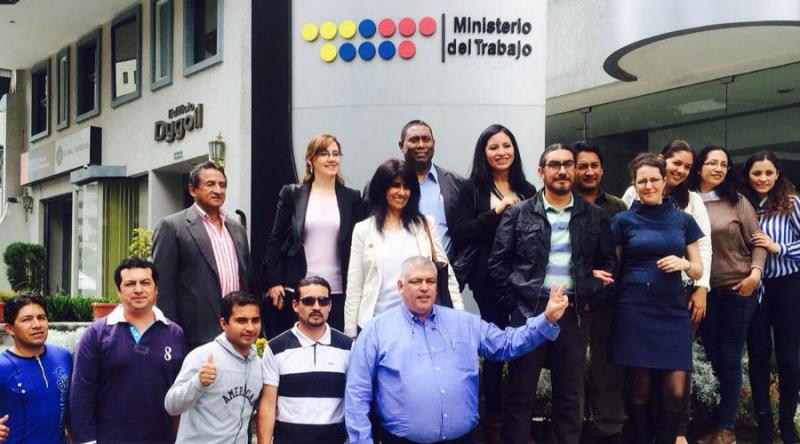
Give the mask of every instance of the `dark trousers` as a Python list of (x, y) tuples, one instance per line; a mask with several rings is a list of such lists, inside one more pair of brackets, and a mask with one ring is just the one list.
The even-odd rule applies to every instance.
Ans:
[[(484, 412), (488, 415), (498, 415), (502, 413), (502, 374), (505, 361), (493, 361), (484, 359), (482, 369), (482, 385), (484, 396)], [(504, 329), (509, 325), (509, 312), (499, 304), (494, 297), (494, 287), (490, 284), (485, 284), (478, 292), (474, 293), (474, 297), (479, 307), (481, 318), (487, 322), (497, 325), (499, 328)]]
[(737, 411), (740, 403), (742, 380), (742, 355), (750, 323), (757, 304), (756, 296), (742, 297), (732, 290), (722, 289), (712, 289), (708, 294), (706, 316), (700, 327), (706, 354), (720, 383), (720, 397), (718, 427), (733, 430)]
[(625, 385), (625, 367), (609, 364), (607, 360), (609, 337), (613, 320), (614, 308), (613, 302), (603, 301), (592, 305), (590, 315), (591, 321), (589, 331), (590, 361), (590, 374), (589, 387), (593, 421), (599, 436), (606, 437), (622, 433), (625, 417), (624, 393)]
[(786, 276), (764, 280), (765, 292), (763, 300), (759, 306), (753, 319), (748, 340), (749, 366), (755, 413), (771, 413), (769, 393), (770, 366), (772, 346), (770, 326), (774, 334), (774, 350), (778, 368), (780, 401), (779, 408), (779, 424), (782, 436), (792, 432), (794, 427), (793, 420), (797, 407), (800, 382), (800, 273), (794, 273)]
[[(582, 315), (579, 322), (575, 306), (571, 304), (559, 323), (561, 331), (556, 341), (544, 343), (531, 352), (509, 362), (509, 391), (503, 415), (503, 432), (505, 444), (528, 444), (530, 435), (532, 407), (538, 383), (540, 373), (546, 358), (550, 364), (552, 389), (551, 442), (558, 444), (579, 444), (583, 418), (581, 405), (583, 397), (584, 371), (588, 330), (587, 319)], [(521, 325), (524, 320), (521, 314), (516, 310), (511, 317), (511, 325)], [(543, 299), (540, 308), (542, 312), (547, 302)]]
[[(477, 436), (474, 430), (460, 437), (451, 440), (439, 441), (433, 444), (478, 444)], [(393, 435), (383, 430), (382, 438), (379, 443), (386, 444), (418, 444), (413, 441), (408, 440), (404, 438)]]

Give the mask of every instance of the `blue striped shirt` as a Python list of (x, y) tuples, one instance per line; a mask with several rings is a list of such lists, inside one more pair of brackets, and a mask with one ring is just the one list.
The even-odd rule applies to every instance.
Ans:
[(794, 211), (787, 214), (775, 214), (768, 216), (763, 216), (763, 209), (766, 199), (759, 202), (760, 229), (771, 237), (773, 241), (779, 245), (779, 252), (776, 254), (768, 253), (764, 273), (764, 278), (774, 278), (784, 276), (800, 271), (800, 197), (792, 196)]
[(574, 282), (572, 276), (572, 262), (571, 239), (569, 229), (569, 224), (574, 203), (574, 196), (563, 209), (559, 209), (548, 202), (547, 198), (543, 194), (542, 198), (547, 219), (551, 227), (550, 248), (546, 272), (542, 289), (549, 297), (549, 289), (554, 286), (566, 285), (566, 292), (574, 292)]

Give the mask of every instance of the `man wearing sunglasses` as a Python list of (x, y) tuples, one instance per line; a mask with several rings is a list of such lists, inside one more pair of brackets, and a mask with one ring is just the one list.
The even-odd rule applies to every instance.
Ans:
[(345, 385), (345, 375), (348, 365), (352, 340), (341, 332), (330, 327), (327, 322), (331, 309), (330, 285), (323, 277), (311, 276), (300, 281), (296, 287), (297, 297), (290, 303), (299, 320), (294, 327), (271, 340), (264, 352), (263, 363), (264, 387), (259, 407), (258, 428), (258, 442), (264, 444), (274, 443), (311, 444), (340, 444), (346, 441), (347, 437), (344, 425), (343, 404)]

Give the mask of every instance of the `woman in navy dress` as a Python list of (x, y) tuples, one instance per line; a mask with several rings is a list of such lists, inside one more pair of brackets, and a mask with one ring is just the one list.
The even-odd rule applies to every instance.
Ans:
[(654, 378), (660, 377), (661, 409), (655, 435), (658, 444), (673, 444), (677, 434), (687, 375), (692, 369), (691, 346), (691, 323), (680, 271), (684, 272), (692, 279), (699, 279), (703, 271), (697, 240), (704, 234), (692, 217), (674, 206), (669, 198), (663, 198), (666, 172), (664, 162), (652, 154), (646, 153), (636, 157), (630, 164), (631, 174), (639, 199), (629, 210), (615, 215), (611, 227), (621, 268), (618, 280), (620, 286), (609, 346), (609, 363), (628, 367), (631, 386), (631, 415), (637, 435), (636, 443), (649, 443), (653, 434), (650, 427), (648, 402)]

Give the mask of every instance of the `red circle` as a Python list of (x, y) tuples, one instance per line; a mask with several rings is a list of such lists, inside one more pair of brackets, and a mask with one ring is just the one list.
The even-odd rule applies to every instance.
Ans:
[(404, 40), (399, 44), (398, 49), (398, 53), (401, 58), (405, 59), (409, 59), (415, 56), (416, 50), (415, 44), (410, 40)]
[(406, 17), (400, 20), (398, 28), (401, 35), (405, 37), (409, 37), (413, 35), (416, 31), (416, 25), (415, 21), (411, 18)]
[(395, 33), (396, 27), (395, 22), (391, 19), (385, 18), (380, 21), (378, 28), (380, 34), (384, 37), (391, 37)]
[(436, 22), (433, 18), (429, 17), (425, 17), (419, 22), (419, 27), (420, 33), (424, 36), (429, 36), (433, 35), (436, 31), (437, 26)]

